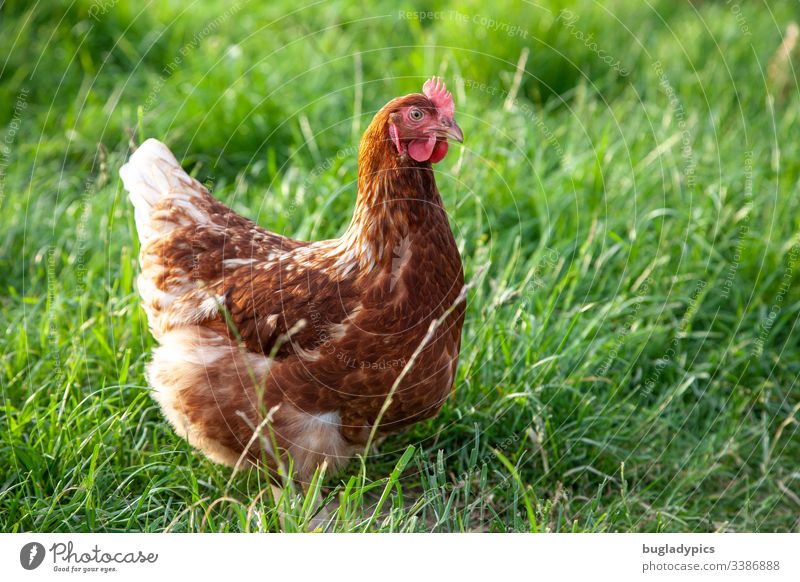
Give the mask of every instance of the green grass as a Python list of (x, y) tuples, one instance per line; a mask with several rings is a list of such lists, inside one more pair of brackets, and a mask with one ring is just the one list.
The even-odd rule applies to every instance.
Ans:
[[(427, 75), (441, 73), (453, 90), (466, 142), (437, 167), (438, 179), (469, 276), (490, 264), (470, 296), (455, 396), (438, 417), (383, 442), (365, 462), (355, 461), (339, 476), (324, 476), (308, 495), (288, 483), (278, 504), (287, 530), (305, 530), (320, 502), (335, 514), (331, 531), (800, 531), (800, 386), (800, 246), (797, 51), (768, 69), (788, 26), (800, 13), (791, 3), (718, 2), (568, 5), (578, 20), (558, 18), (560, 6), (548, 0), (523, 9), (511, 3), (432, 2), (441, 18), (419, 22), (388, 2), (366, 9), (328, 1), (307, 9), (291, 2), (150, 3), (120, 2), (98, 15), (105, 3), (78, 2), (4, 2), (0, 30), (0, 139), (0, 468), (0, 531), (276, 531), (281, 522), (263, 475), (215, 466), (173, 434), (149, 395), (143, 372), (152, 343), (135, 289), (137, 247), (133, 216), (117, 176), (133, 129), (164, 140), (223, 201), (271, 230), (302, 238), (334, 237), (346, 227), (354, 200), (355, 144), (376, 109), (396, 95), (416, 90)], [(528, 48), (525, 74), (511, 99), (517, 61)], [(519, 27), (525, 34), (483, 26), (482, 17)], [(620, 61), (628, 76), (603, 62), (596, 51)]]

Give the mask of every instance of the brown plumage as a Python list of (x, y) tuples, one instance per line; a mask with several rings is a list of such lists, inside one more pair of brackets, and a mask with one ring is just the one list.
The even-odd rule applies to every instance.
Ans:
[[(241, 457), (274, 465), (269, 425), (285, 462), (292, 458), (296, 478), (307, 479), (324, 459), (335, 469), (363, 447), (390, 389), (433, 322), (454, 304), (464, 284), (461, 261), (430, 165), (446, 155), (447, 138), (461, 140), (461, 133), (453, 118), (452, 99), (439, 80), (427, 82), (423, 93), (394, 99), (378, 112), (360, 143), (357, 202), (351, 224), (342, 238), (315, 242), (297, 241), (268, 231), (231, 211), (185, 173), (165, 145), (148, 139), (120, 171), (133, 203), (141, 246), (139, 288), (153, 335), (159, 342), (147, 371), (155, 397), (177, 432), (215, 461), (233, 464)], [(398, 388), (378, 428), (378, 434), (393, 432), (437, 413), (453, 387), (465, 306), (460, 303), (438, 329)], [(256, 426), (265, 437), (253, 438)]]

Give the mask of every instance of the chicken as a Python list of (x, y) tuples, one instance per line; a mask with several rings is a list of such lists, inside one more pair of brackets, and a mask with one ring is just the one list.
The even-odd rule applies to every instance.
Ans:
[[(437, 414), (454, 386), (465, 306), (459, 297), (465, 282), (461, 261), (431, 166), (445, 157), (449, 140), (464, 141), (455, 119), (453, 99), (439, 78), (425, 82), (422, 93), (395, 98), (377, 113), (362, 138), (359, 149), (357, 198), (352, 219), (342, 238), (311, 242), (296, 240), (267, 231), (223, 205), (183, 170), (167, 146), (151, 138), (144, 142), (119, 171), (134, 208), (136, 226), (141, 245), (138, 288), (151, 331), (158, 343), (146, 372), (154, 396), (177, 433), (215, 462), (234, 465), (243, 460), (272, 467), (291, 458), (294, 478), (306, 481), (323, 462), (336, 471), (365, 446), (377, 420), (376, 435), (385, 435)], [(408, 363), (408, 368), (382, 411), (390, 391)], [(410, 366), (409, 360), (425, 338), (427, 342)], [(429, 336), (425, 335), (436, 319), (441, 320)]]

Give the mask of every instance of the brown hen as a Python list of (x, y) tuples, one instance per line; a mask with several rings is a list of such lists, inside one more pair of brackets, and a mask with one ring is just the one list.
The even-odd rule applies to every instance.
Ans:
[[(377, 113), (360, 142), (357, 201), (351, 224), (340, 239), (310, 242), (295, 240), (267, 231), (223, 205), (184, 171), (166, 146), (149, 138), (119, 171), (133, 204), (141, 247), (138, 286), (151, 330), (159, 344), (146, 371), (155, 396), (177, 433), (218, 463), (235, 464), (241, 458), (274, 466), (277, 458), (292, 460), (296, 479), (307, 480), (324, 460), (335, 470), (364, 446), (377, 419), (377, 435), (395, 431), (437, 414), (454, 385), (465, 305), (457, 300), (464, 284), (461, 262), (430, 164), (443, 160), (450, 139), (462, 141), (451, 98), (440, 79), (431, 79), (419, 93), (393, 99)], [(382, 417), (380, 412), (390, 390), (435, 320), (444, 318), (398, 385)]]

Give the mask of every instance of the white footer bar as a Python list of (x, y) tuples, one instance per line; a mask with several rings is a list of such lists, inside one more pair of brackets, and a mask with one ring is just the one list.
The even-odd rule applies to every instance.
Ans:
[(161, 580), (178, 575), (180, 580), (237, 579), (239, 575), (257, 576), (259, 580), (368, 580), (372, 582), (447, 580), (505, 580), (513, 577), (532, 581), (549, 575), (565, 579), (600, 580), (800, 580), (800, 534), (568, 534), (546, 535), (504, 534), (425, 534), (403, 535), (381, 534), (193, 534), (0, 534), (0, 572), (3, 580), (95, 580), (124, 581)]

